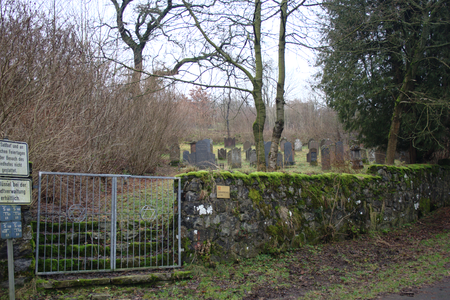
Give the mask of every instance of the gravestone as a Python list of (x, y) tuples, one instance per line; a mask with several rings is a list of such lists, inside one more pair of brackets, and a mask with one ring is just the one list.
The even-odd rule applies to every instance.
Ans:
[(224, 147), (226, 148), (235, 147), (235, 142), (236, 142), (235, 138), (224, 138)]
[(183, 161), (186, 163), (192, 164), (194, 163), (190, 161), (190, 155), (189, 151), (185, 150), (184, 152), (183, 150)]
[(375, 160), (376, 164), (383, 164), (385, 163), (385, 159), (386, 155), (385, 152), (378, 148), (375, 152)]
[(270, 150), (271, 146), (271, 142), (264, 142), (264, 151), (265, 155), (266, 167), (268, 167), (268, 157)]
[(200, 168), (215, 168), (215, 156), (211, 151), (211, 147), (210, 140), (208, 139), (203, 139), (205, 140), (198, 141), (196, 144), (195, 161), (195, 165), (199, 167)]
[(320, 148), (324, 146), (326, 142), (325, 138), (324, 140), (323, 138), (320, 142)]
[(351, 158), (352, 168), (355, 169), (359, 169), (363, 168), (363, 163), (361, 157), (361, 150), (359, 146), (357, 145), (355, 145), (350, 148)]
[(313, 140), (309, 142), (309, 156), (307, 156), (307, 160), (309, 157), (309, 161), (312, 166), (316, 166), (318, 163), (317, 164), (318, 153), (317, 153), (319, 148), (318, 145), (319, 144), (315, 141)]
[(317, 148), (311, 148), (309, 153), (310, 165), (312, 166), (316, 166), (318, 165), (317, 158)]
[(375, 149), (370, 149), (369, 152), (368, 159), (370, 163), (373, 163), (375, 160)]
[(322, 170), (329, 170), (331, 169), (331, 165), (330, 150), (329, 146), (325, 145), (321, 147), (321, 154), (322, 160), (321, 158), (322, 166)]
[(296, 139), (294, 143), (294, 147), (295, 145), (294, 150), (297, 151), (302, 151), (302, 144), (300, 140), (298, 139)]
[(342, 141), (338, 141), (337, 143), (336, 141), (335, 162), (337, 164), (343, 164), (344, 162), (344, 146)]
[(307, 159), (306, 157), (306, 160), (308, 163), (311, 162), (310, 155), (309, 151), (306, 155)]
[(227, 154), (226, 149), (222, 148), (220, 149), (218, 149), (218, 160), (226, 160), (227, 158)]
[(332, 143), (330, 139), (326, 139), (325, 142), (325, 144), (323, 145), (328, 146), (332, 144)]
[(317, 163), (318, 155), (318, 148), (319, 150), (318, 143), (314, 140), (309, 143), (309, 159), (310, 165), (315, 166), (317, 166), (318, 162)]
[(250, 160), (250, 155), (252, 150), (251, 147), (246, 150), (245, 151), (245, 160), (248, 161)]
[(211, 139), (209, 139), (210, 143), (210, 152), (213, 153), (214, 152), (213, 147), (213, 140)]
[(335, 164), (336, 146), (335, 144), (332, 144), (328, 146), (330, 154), (330, 164), (333, 165)]
[(240, 168), (242, 167), (241, 160), (241, 149), (239, 148), (234, 148), (228, 152), (229, 158), (228, 162), (230, 167), (233, 169), (234, 168)]
[(249, 142), (248, 140), (244, 142), (243, 146), (243, 150), (245, 151), (251, 148), (251, 145), (250, 140)]
[(284, 136), (280, 141), (280, 150), (283, 151), (284, 151), (285, 147), (285, 142), (286, 144), (287, 140)]
[(310, 139), (308, 142), (308, 149), (312, 148), (311, 147), (311, 143), (315, 142), (315, 140), (314, 139)]
[(251, 166), (256, 166), (257, 158), (256, 151), (255, 149), (251, 149), (250, 152), (249, 161)]
[(196, 152), (196, 142), (192, 142), (188, 144), (190, 144), (190, 153), (192, 154)]
[(295, 164), (293, 148), (292, 147), (292, 143), (288, 142), (287, 141), (284, 145), (284, 165), (286, 166), (290, 166)]
[(180, 145), (179, 147), (178, 143), (174, 143), (170, 148), (169, 154), (170, 156), (170, 161), (172, 162), (176, 162), (180, 160)]

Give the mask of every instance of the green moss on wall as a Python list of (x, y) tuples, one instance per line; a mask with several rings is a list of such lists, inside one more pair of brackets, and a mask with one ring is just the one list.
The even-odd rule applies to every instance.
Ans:
[(419, 210), (420, 214), (419, 217), (426, 215), (431, 211), (430, 202), (430, 198), (420, 198), (419, 203)]

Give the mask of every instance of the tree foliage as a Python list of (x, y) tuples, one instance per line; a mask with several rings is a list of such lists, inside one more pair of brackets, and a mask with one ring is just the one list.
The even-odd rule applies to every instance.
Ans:
[(450, 6), (447, 1), (439, 0), (420, 1), (370, 0), (357, 1), (353, 0), (329, 0), (324, 3), (325, 14), (323, 17), (325, 21), (322, 31), (326, 47), (318, 57), (317, 64), (323, 67), (318, 87), (325, 93), (328, 105), (336, 109), (347, 130), (359, 131), (361, 140), (368, 146), (380, 146), (387, 149), (387, 163), (392, 163), (398, 139), (400, 146), (407, 146), (424, 151), (441, 148), (448, 142), (450, 89), (449, 85), (450, 71)]

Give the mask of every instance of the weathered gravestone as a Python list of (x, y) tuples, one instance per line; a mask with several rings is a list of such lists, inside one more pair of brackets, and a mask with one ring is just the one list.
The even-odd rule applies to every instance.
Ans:
[(320, 148), (324, 146), (326, 142), (325, 138), (324, 140), (323, 138), (320, 142)]
[(312, 145), (312, 143), (315, 143), (314, 139), (310, 139), (308, 142), (308, 149), (307, 158), (307, 162), (311, 163), (309, 162), (311, 162), (311, 157), (309, 149), (311, 149)]
[(383, 164), (385, 163), (385, 159), (386, 155), (385, 152), (378, 148), (375, 152), (375, 160), (376, 164)]
[[(183, 161), (186, 163), (192, 164), (195, 162), (191, 162), (191, 157), (189, 151), (185, 150), (184, 152), (183, 150)], [(192, 158), (195, 159), (195, 156)]]
[(335, 158), (335, 163), (339, 165), (344, 163), (344, 146), (342, 141), (337, 141), (335, 145), (336, 145)]
[(222, 148), (218, 149), (218, 160), (226, 160), (227, 156), (227, 154), (226, 149)]
[(173, 162), (179, 162), (180, 158), (180, 145), (179, 147), (178, 143), (175, 143), (171, 145), (169, 153), (170, 157), (170, 161)]
[(243, 146), (243, 150), (245, 151), (251, 148), (251, 145), (250, 140), (249, 142), (248, 140), (244, 142)]
[(298, 139), (296, 139), (294, 143), (294, 150), (297, 151), (302, 151), (302, 144), (300, 140)]
[(283, 151), (284, 151), (285, 147), (285, 142), (286, 144), (287, 140), (284, 136), (280, 141), (280, 150)]
[(290, 166), (295, 164), (294, 155), (292, 144), (293, 143), (287, 142), (284, 145), (284, 165), (286, 166)]
[(224, 147), (226, 148), (235, 147), (235, 142), (236, 142), (235, 138), (224, 138)]
[(352, 168), (355, 169), (359, 169), (363, 168), (363, 163), (362, 163), (360, 147), (357, 145), (355, 145), (350, 148), (351, 158)]
[(266, 167), (268, 167), (268, 157), (270, 150), (271, 146), (271, 142), (264, 142), (264, 151), (265, 155)]
[(327, 147), (329, 147), (330, 157), (330, 164), (333, 165), (335, 164), (336, 147), (336, 145), (335, 144), (332, 144)]
[(240, 168), (242, 167), (241, 160), (241, 149), (239, 148), (234, 148), (228, 152), (228, 163), (231, 168)]
[(193, 142), (189, 143), (190, 145), (190, 153), (192, 154), (196, 152), (196, 143), (198, 142)]
[(317, 166), (318, 162), (318, 143), (314, 141), (313, 140), (310, 144), (309, 151), (310, 165), (315, 166)]
[(255, 149), (251, 149), (250, 152), (249, 159), (250, 165), (255, 166), (256, 166), (257, 160), (256, 150)]
[(213, 140), (211, 139), (209, 139), (210, 143), (210, 152), (213, 153), (214, 152), (213, 147)]
[(246, 150), (245, 151), (245, 160), (248, 161), (250, 160), (250, 154), (252, 150), (251, 147)]
[(211, 151), (211, 147), (210, 140), (208, 139), (203, 139), (205, 140), (198, 141), (196, 144), (195, 161), (195, 165), (199, 167), (200, 168), (215, 168), (215, 156)]
[(373, 163), (375, 160), (375, 149), (370, 149), (369, 152), (368, 159), (370, 163)]
[(318, 148), (318, 143), (315, 141), (313, 140), (309, 142), (309, 147), (308, 145), (309, 151), (307, 158), (309, 158), (310, 165), (315, 166), (317, 166), (318, 162), (317, 163), (318, 154), (317, 156)]
[(329, 146), (325, 145), (321, 147), (321, 154), (322, 160), (321, 158), (322, 166), (322, 170), (329, 170), (331, 169), (331, 165), (330, 150)]

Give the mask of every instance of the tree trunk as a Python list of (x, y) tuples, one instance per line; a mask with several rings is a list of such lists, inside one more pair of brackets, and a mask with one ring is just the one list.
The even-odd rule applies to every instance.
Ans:
[(272, 135), (272, 142), (270, 151), (269, 156), (269, 171), (275, 171), (277, 167), (278, 146), (280, 141), (281, 135), (284, 129), (284, 104), (285, 106), (284, 97), (285, 75), (285, 50), (286, 40), (285, 36), (287, 19), (287, 0), (283, 0), (280, 5), (281, 8), (280, 13), (280, 26), (279, 33), (278, 56), (278, 80), (277, 84), (276, 105), (276, 119)]
[(230, 138), (230, 134), (229, 121), (229, 115), (231, 103), (231, 93), (229, 90), (228, 99), (226, 110), (226, 126), (227, 134), (227, 138)]
[(142, 53), (143, 49), (141, 47), (137, 47), (133, 49), (134, 59), (134, 68), (132, 76), (131, 89), (131, 93), (134, 100), (142, 94), (140, 82), (143, 68), (143, 65), (142, 60), (143, 62)]
[(401, 103), (405, 95), (402, 91), (396, 101), (392, 118), (391, 125), (388, 138), (388, 143), (386, 157), (386, 164), (390, 165), (394, 165), (394, 160), (396, 149), (397, 142), (398, 138), (398, 134), (400, 129), (401, 119)]
[(263, 134), (266, 116), (266, 108), (262, 96), (263, 80), (262, 82), (263, 71), (261, 47), (261, 10), (262, 0), (255, 0), (255, 10), (253, 23), (253, 27), (255, 38), (254, 42), (255, 60), (255, 76), (252, 83), (253, 87), (252, 95), (254, 99), (256, 110), (256, 119), (253, 125), (253, 132), (256, 146), (257, 164), (257, 171), (266, 171), (266, 166), (264, 148), (264, 139)]

